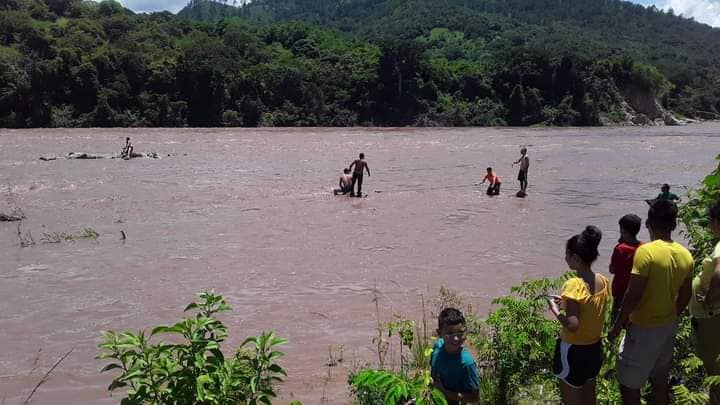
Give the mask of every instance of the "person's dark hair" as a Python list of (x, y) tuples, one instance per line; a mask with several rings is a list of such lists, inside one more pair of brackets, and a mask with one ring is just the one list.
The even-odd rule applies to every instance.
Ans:
[(492, 171), (492, 167), (487, 167), (486, 171), (487, 170), (488, 171)]
[(577, 255), (588, 265), (594, 262), (597, 258), (599, 256), (598, 247), (602, 237), (602, 232), (597, 227), (590, 225), (580, 234), (575, 235), (569, 239), (566, 244), (566, 249), (572, 253)]
[(360, 159), (364, 159), (364, 153), (360, 153), (359, 156)]
[(667, 184), (663, 184), (661, 188), (661, 191), (669, 191), (670, 189), (670, 185), (666, 183)]
[(720, 220), (720, 200), (719, 198), (716, 202), (711, 205), (708, 209), (708, 213), (711, 219), (718, 220)]
[(348, 168), (344, 168), (343, 171), (346, 175), (347, 174), (351, 172), (350, 171)]
[(673, 201), (661, 199), (659, 200), (655, 200), (650, 206), (648, 211), (647, 222), (655, 231), (666, 232), (672, 231), (676, 228), (677, 222), (677, 206)]
[(620, 218), (619, 223), (620, 227), (635, 236), (639, 233), (641, 227), (642, 221), (640, 217), (634, 214), (627, 214)]
[(126, 137), (126, 141), (129, 141), (130, 139), (130, 137)]
[(465, 325), (466, 321), (461, 311), (455, 308), (448, 307), (442, 310), (438, 317), (438, 329), (441, 330), (447, 326), (451, 326), (459, 324)]

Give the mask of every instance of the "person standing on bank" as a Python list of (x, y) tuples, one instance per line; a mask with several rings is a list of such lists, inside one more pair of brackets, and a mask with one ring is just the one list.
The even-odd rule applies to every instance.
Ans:
[(518, 180), (520, 183), (520, 190), (522, 194), (526, 194), (528, 173), (529, 165), (529, 159), (527, 155), (527, 148), (523, 147), (520, 151), (521, 152), (521, 156), (518, 160), (513, 163), (513, 165), (520, 163), (520, 169), (518, 175)]
[(449, 405), (457, 405), (479, 402), (479, 382), (476, 362), (467, 348), (463, 347), (467, 325), (462, 312), (454, 308), (444, 308), (438, 318), (438, 326), (437, 333), (439, 337), (433, 346), (430, 362), (433, 385), (442, 392)]
[[(693, 336), (696, 351), (703, 364), (707, 374), (713, 376), (720, 375), (720, 245), (720, 241), (715, 247), (711, 255), (703, 260), (700, 273), (694, 279), (692, 284), (693, 292), (690, 304), (690, 308)], [(718, 200), (708, 210), (710, 222), (709, 226), (715, 237), (720, 237), (720, 200)], [(710, 405), (720, 405), (720, 386), (716, 385), (710, 387)]]
[(606, 277), (593, 271), (591, 267), (599, 255), (598, 248), (602, 235), (600, 230), (594, 226), (587, 226), (583, 232), (570, 238), (566, 243), (565, 260), (569, 268), (575, 272), (575, 277), (569, 278), (563, 285), (561, 295), (549, 295), (547, 298), (550, 309), (562, 326), (557, 340), (553, 364), (553, 372), (560, 381), (560, 391), (565, 405), (594, 405), (596, 401), (596, 378), (603, 364), (602, 335), (606, 311), (610, 295), (610, 284)]
[[(370, 176), (370, 172), (369, 167), (367, 163), (364, 159), (364, 153), (360, 153), (358, 159), (354, 160), (351, 164), (348, 169), (352, 171), (354, 166), (352, 178), (352, 189), (351, 196), (362, 197), (362, 189), (363, 177), (364, 171), (367, 171), (368, 176)], [(354, 192), (356, 183), (357, 183), (357, 193)]]
[(665, 405), (670, 403), (669, 377), (678, 326), (678, 318), (687, 307), (692, 295), (692, 281), (693, 257), (685, 247), (671, 238), (677, 224), (677, 206), (670, 200), (655, 200), (649, 208), (646, 223), (651, 241), (638, 247), (635, 253), (629, 283), (618, 315), (607, 336), (610, 341), (615, 340), (625, 325), (626, 332), (620, 345), (616, 364), (617, 376), (624, 405), (641, 405), (641, 390), (649, 379), (652, 389), (651, 404)]
[(609, 267), (609, 272), (614, 275), (612, 282), (612, 290), (613, 302), (611, 314), (611, 321), (614, 321), (619, 313), (623, 298), (626, 292), (632, 270), (635, 251), (642, 243), (636, 238), (642, 226), (642, 221), (639, 216), (632, 214), (628, 214), (619, 219), (619, 227), (620, 237), (613, 251)]

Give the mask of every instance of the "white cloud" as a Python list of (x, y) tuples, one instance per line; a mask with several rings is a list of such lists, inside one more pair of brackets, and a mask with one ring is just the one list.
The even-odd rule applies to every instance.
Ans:
[(681, 14), (686, 17), (693, 17), (696, 21), (710, 25), (714, 27), (720, 27), (720, 0), (661, 0), (656, 2), (656, 6), (665, 10), (672, 8), (677, 15)]

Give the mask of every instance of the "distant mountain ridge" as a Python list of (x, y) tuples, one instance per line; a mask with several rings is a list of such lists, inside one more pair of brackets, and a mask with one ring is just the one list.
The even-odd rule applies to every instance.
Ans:
[(252, 20), (271, 22), (282, 21), (303, 21), (355, 33), (367, 38), (393, 37), (411, 39), (440, 27), (463, 32), (470, 38), (480, 37), (490, 41), (498, 36), (507, 36), (508, 46), (539, 47), (562, 53), (569, 52), (602, 57), (623, 53), (627, 53), (660, 67), (670, 77), (685, 74), (685, 65), (705, 66), (720, 65), (720, 53), (714, 51), (720, 48), (720, 30), (657, 9), (617, 0), (412, 0), (255, 0), (242, 7), (236, 7), (210, 0), (194, 0), (178, 14), (180, 17), (208, 21), (230, 16), (239, 16)]
[(11, 0), (4, 5), (0, 36), (0, 127), (135, 126), (347, 126), (616, 125), (673, 125), (689, 119), (717, 119), (720, 115), (719, 30), (654, 9), (616, 0), (345, 0), (256, 0), (248, 4), (194, 0), (178, 16), (168, 13), (135, 14), (114, 0), (96, 3), (83, 0)]

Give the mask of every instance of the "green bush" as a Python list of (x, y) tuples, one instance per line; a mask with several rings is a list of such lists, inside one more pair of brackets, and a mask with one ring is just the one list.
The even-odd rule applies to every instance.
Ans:
[[(707, 211), (709, 206), (720, 198), (720, 163), (719, 166), (704, 178), (699, 188), (688, 191), (686, 203), (680, 205), (679, 214), (680, 218), (685, 227), (682, 233), (686, 236), (690, 243), (692, 253), (698, 266), (704, 257), (708, 257), (711, 253), (717, 241), (708, 226), (709, 225)], [(715, 158), (720, 162), (720, 154)]]
[[(533, 391), (538, 390), (547, 385), (544, 380), (554, 378), (550, 373), (555, 342), (558, 332), (557, 323), (544, 317), (547, 306), (545, 296), (562, 285), (564, 278), (556, 279), (543, 278), (539, 280), (524, 282), (520, 285), (511, 288), (511, 295), (495, 299), (492, 304), (499, 305), (478, 328), (470, 328), (476, 331), (486, 331), (469, 335), (468, 342), (479, 350), (478, 360), (483, 366), (483, 372), (481, 376), (481, 399), (489, 403), (506, 404), (525, 398), (538, 396)], [(543, 388), (544, 395), (548, 395)], [(555, 387), (551, 384), (553, 392)]]
[(398, 373), (388, 370), (365, 369), (354, 375), (351, 379), (352, 391), (356, 399), (355, 403), (359, 405), (392, 405), (405, 404), (409, 402), (418, 405), (448, 405), (441, 391), (433, 387), (429, 367), (429, 360), (432, 353), (432, 348), (427, 348), (424, 353), (424, 368), (416, 370), (415, 374), (411, 377), (402, 372)]
[[(116, 333), (109, 331), (103, 332), (104, 342), (99, 345), (101, 352), (97, 359), (111, 360), (101, 371), (119, 370), (121, 374), (114, 379), (107, 389), (111, 392), (120, 388), (127, 388), (126, 397), (122, 399), (121, 404), (184, 404), (191, 405), (270, 404), (275, 395), (275, 385), (283, 380), (287, 373), (276, 361), (284, 354), (274, 349), (287, 341), (275, 336), (272, 331), (246, 339), (232, 358), (226, 358), (219, 345), (228, 335), (226, 326), (214, 316), (218, 313), (232, 309), (222, 296), (209, 292), (199, 294), (200, 301), (188, 305), (184, 311), (197, 310), (195, 317), (187, 318), (171, 326), (158, 326), (147, 335), (145, 331)], [(161, 341), (153, 342), (153, 338), (160, 334), (170, 334), (175, 342), (179, 339), (182, 343), (171, 344)]]
[[(696, 262), (695, 271), (699, 272), (702, 260), (710, 255), (716, 243), (717, 239), (709, 228), (707, 209), (720, 198), (720, 166), (705, 177), (698, 188), (688, 191), (686, 202), (679, 206), (679, 216), (684, 226), (681, 232), (690, 242), (690, 249)], [(708, 403), (707, 389), (712, 385), (720, 383), (720, 378), (706, 375), (701, 360), (694, 353), (694, 348), (692, 338), (692, 329), (689, 316), (685, 314), (681, 319), (674, 354), (673, 375), (677, 381), (681, 383), (673, 388), (673, 397), (677, 403), (690, 404)], [(720, 162), (720, 154), (715, 158)]]

